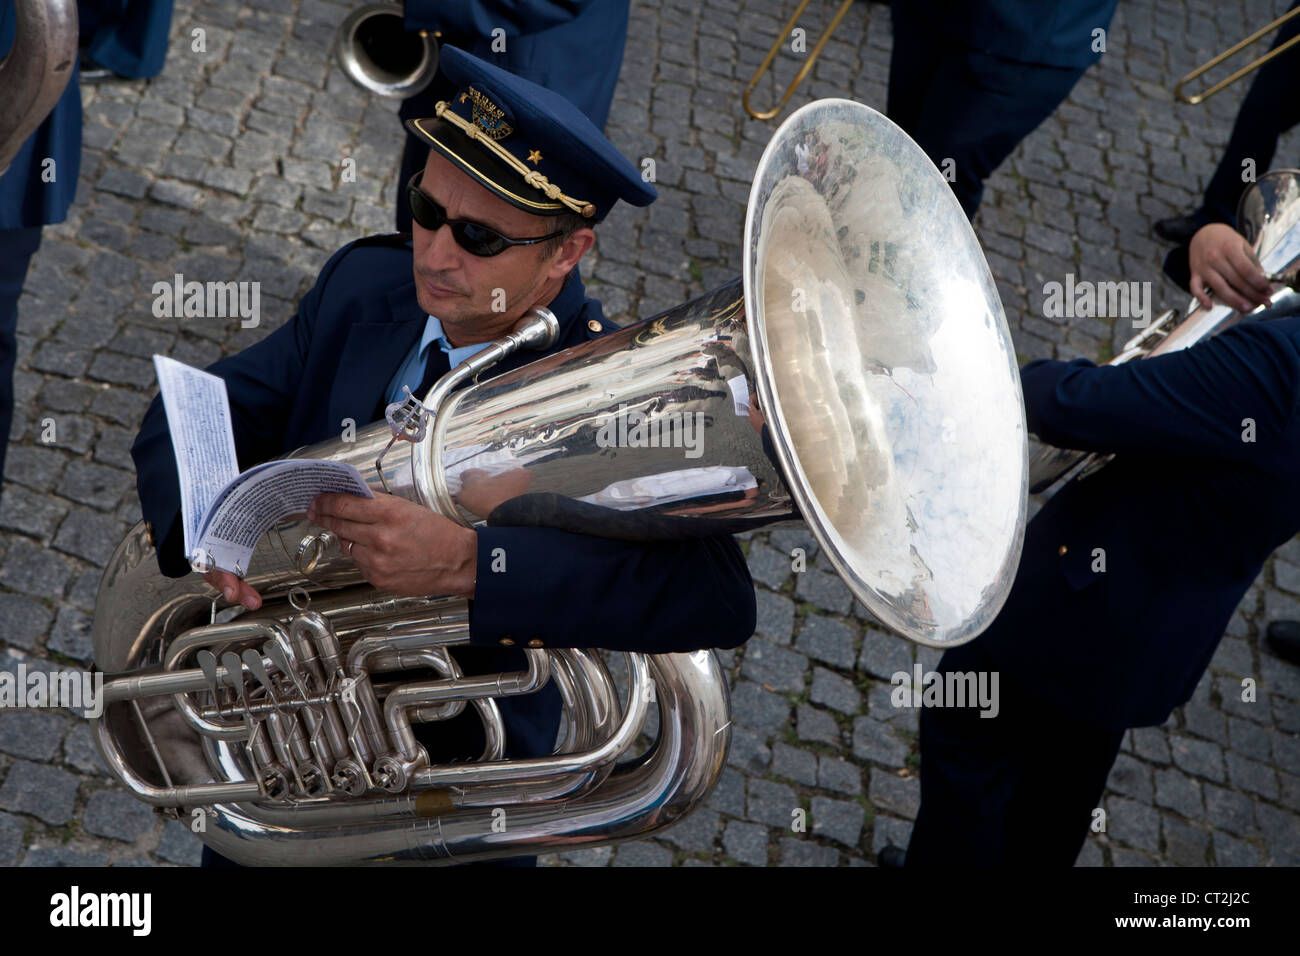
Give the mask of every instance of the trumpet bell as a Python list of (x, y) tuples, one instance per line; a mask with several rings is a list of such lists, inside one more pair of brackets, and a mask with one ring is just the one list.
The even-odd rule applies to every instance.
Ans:
[(353, 82), (377, 95), (388, 98), (405, 98), (421, 92), (437, 74), (438, 52), (436, 40), (422, 31), (414, 32), (405, 29), (403, 7), (400, 3), (384, 2), (368, 4), (354, 10), (345, 18), (336, 35), (335, 52), (340, 68)]

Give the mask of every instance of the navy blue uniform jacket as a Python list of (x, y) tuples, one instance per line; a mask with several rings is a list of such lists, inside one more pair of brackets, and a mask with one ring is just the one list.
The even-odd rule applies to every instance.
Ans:
[(1238, 326), (1185, 351), (1117, 366), (1096, 366), (1085, 360), (1031, 362), (1021, 372), (1029, 430), (1056, 446), (1118, 453), (1114, 461), (1094, 475), (1066, 486), (1029, 522), (1021, 565), (1005, 609), (980, 639), (1002, 669), (1081, 719), (1112, 728), (1160, 724), (1191, 695), (1235, 609), (1271, 552), (1300, 530), (1300, 316)]
[[(537, 637), (546, 646), (598, 647), (646, 652), (670, 652), (739, 645), (754, 632), (755, 600), (747, 566), (737, 543), (728, 535), (652, 543), (607, 540), (538, 527), (484, 527), (479, 529), (479, 562), (475, 600), (471, 603), (472, 644), (495, 646), (506, 636), (520, 644)], [(361, 425), (377, 419), (386, 386), (424, 329), (427, 317), (416, 301), (410, 244), (396, 237), (378, 237), (345, 246), (330, 258), (293, 318), (257, 344), (208, 367), (227, 382), (240, 469), (340, 434), (345, 417)], [(162, 573), (176, 577), (190, 571), (183, 557), (179, 488), (172, 445), (160, 399), (153, 399), (132, 449), (144, 517), (154, 525)], [(550, 306), (562, 326), (555, 352), (616, 328), (603, 320), (600, 304), (586, 296), (576, 271)], [(499, 364), (486, 378), (541, 357), (523, 352)], [(506, 571), (494, 574), (490, 568), (492, 551), (505, 548)]]
[(1107, 30), (1119, 0), (925, 0), (892, 0), (892, 15), (910, 17), (973, 49), (1014, 61), (1059, 67), (1084, 68), (1100, 59), (1101, 53), (1094, 50), (1093, 30)]

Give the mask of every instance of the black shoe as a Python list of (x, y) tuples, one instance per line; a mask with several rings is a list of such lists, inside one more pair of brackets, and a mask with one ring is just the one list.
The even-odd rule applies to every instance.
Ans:
[(117, 74), (110, 69), (101, 65), (90, 57), (84, 48), (80, 51), (79, 82), (98, 82), (108, 80), (123, 80), (128, 79)]
[(1278, 620), (1269, 624), (1267, 631), (1267, 643), (1275, 656), (1300, 666), (1300, 622), (1289, 620)]
[(888, 845), (881, 850), (877, 856), (877, 863), (880, 868), (903, 868), (905, 863), (906, 851), (902, 848), (892, 845)]
[(1180, 245), (1188, 243), (1198, 230), (1209, 222), (1208, 218), (1198, 213), (1190, 215), (1175, 217), (1158, 221), (1154, 225), (1153, 229), (1156, 235), (1165, 240)]

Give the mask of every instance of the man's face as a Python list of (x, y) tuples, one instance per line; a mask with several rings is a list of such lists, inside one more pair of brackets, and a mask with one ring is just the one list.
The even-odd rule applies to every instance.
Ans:
[[(543, 250), (552, 243), (512, 247), (493, 257), (476, 257), (460, 247), (447, 226), (432, 232), (413, 222), (414, 274), (420, 307), (441, 321), (453, 341), (484, 341), (506, 332), (529, 308), (549, 303), (548, 288), (567, 275), (573, 264), (564, 265), (564, 249), (550, 255)], [(449, 218), (473, 221), (489, 227), (510, 238), (536, 238), (553, 232), (554, 219), (529, 214), (507, 203), (476, 182), (432, 149), (418, 187), (444, 207)]]

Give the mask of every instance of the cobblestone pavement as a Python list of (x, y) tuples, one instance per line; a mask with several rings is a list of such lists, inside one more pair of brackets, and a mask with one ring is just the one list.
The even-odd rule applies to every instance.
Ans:
[[(89, 663), (91, 618), (102, 565), (139, 512), (128, 448), (155, 385), (149, 355), (161, 351), (199, 367), (255, 341), (288, 316), (330, 252), (353, 237), (388, 229), (401, 138), (393, 105), (363, 96), (332, 66), (329, 43), (350, 5), (316, 0), (260, 0), (246, 4), (178, 0), (166, 72), (156, 81), (86, 87), (85, 149), (78, 200), (67, 223), (47, 229), (21, 301), (17, 411), (0, 519), (0, 665)], [(732, 680), (735, 734), (727, 770), (704, 808), (653, 840), (544, 858), (544, 862), (602, 865), (870, 865), (884, 844), (905, 844), (919, 800), (916, 714), (888, 706), (889, 675), (938, 656), (874, 629), (804, 532), (774, 531), (745, 540), (758, 594), (759, 632), (743, 649), (722, 655)], [(1043, 318), (1043, 284), (1069, 273), (1098, 280), (1159, 280), (1163, 248), (1149, 237), (1151, 220), (1192, 208), (1226, 139), (1242, 91), (1238, 87), (1195, 109), (1171, 104), (1170, 81), (1268, 18), (1279, 2), (1123, 0), (1109, 36), (1109, 54), (992, 178), (977, 225), (1022, 357), (1107, 357), (1128, 334), (1124, 321)], [(679, 303), (739, 273), (742, 215), (752, 170), (775, 125), (743, 119), (738, 92), (790, 10), (793, 0), (638, 0), (609, 135), (629, 157), (655, 157), (661, 199), (647, 211), (621, 207), (602, 228), (585, 273), (610, 314), (633, 319)], [(1293, 541), (1267, 566), (1239, 609), (1195, 697), (1165, 725), (1129, 734), (1104, 796), (1110, 833), (1088, 839), (1082, 865), (1300, 864), (1300, 671), (1270, 656), (1260, 639), (1267, 620), (1300, 616), (1300, 541)], [(199, 845), (182, 824), (165, 821), (120, 791), (105, 774), (83, 721), (64, 711), (0, 712), (0, 864), (194, 864)], [(860, 3), (853, 8), (793, 105), (821, 96), (850, 96), (883, 110), (891, 38), (885, 7)], [(176, 274), (261, 281), (263, 327), (242, 330), (236, 321), (155, 319), (150, 310), (152, 283)], [(1259, 681), (1258, 702), (1239, 704), (1242, 676)], [(1295, 164), (1300, 138), (1283, 140), (1278, 164)], [(792, 574), (790, 551), (808, 548), (809, 570)], [(825, 2), (808, 17), (811, 38), (831, 14)], [(808, 810), (809, 833), (790, 832), (795, 807)], [(339, 163), (355, 158), (357, 181), (337, 183)], [(195, 27), (206, 30), (206, 53), (190, 48)], [(1154, 305), (1180, 299), (1157, 281)], [(43, 420), (56, 422), (56, 442), (42, 442)], [(777, 71), (782, 82), (795, 68), (788, 53)]]

